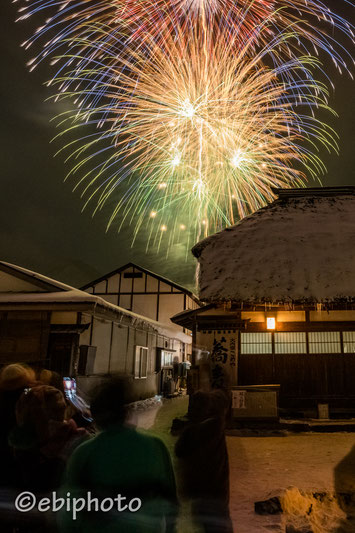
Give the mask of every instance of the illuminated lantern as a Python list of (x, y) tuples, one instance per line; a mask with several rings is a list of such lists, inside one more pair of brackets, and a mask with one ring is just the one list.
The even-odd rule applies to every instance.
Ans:
[(267, 329), (270, 330), (275, 330), (276, 326), (276, 320), (275, 316), (268, 316), (266, 319), (267, 325)]

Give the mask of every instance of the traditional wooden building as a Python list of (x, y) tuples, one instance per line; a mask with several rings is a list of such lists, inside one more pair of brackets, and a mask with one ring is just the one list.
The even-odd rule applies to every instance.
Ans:
[(96, 295), (111, 303), (166, 325), (178, 334), (185, 333), (187, 342), (172, 347), (174, 351), (170, 356), (178, 356), (181, 361), (189, 358), (191, 354), (192, 338), (189, 330), (173, 323), (170, 318), (181, 311), (198, 309), (201, 305), (199, 300), (192, 292), (180, 285), (170, 280), (133, 263), (129, 263), (85, 285), (82, 289), (91, 294)]
[(209, 304), (202, 309), (181, 313), (172, 319), (177, 323), (194, 331), (193, 348), (195, 363), (206, 360), (212, 361), (215, 380), (227, 368), (232, 384), (242, 388), (248, 386), (280, 385), (279, 402), (282, 413), (298, 411), (310, 415), (315, 415), (320, 404), (327, 404), (333, 417), (355, 411), (355, 187), (322, 188), (275, 190), (276, 200), (235, 225), (200, 242), (192, 250), (199, 263), (199, 297)]
[(179, 328), (153, 320), (110, 303), (97, 295), (87, 293), (23, 268), (0, 261), (0, 365), (16, 362), (25, 362), (35, 367), (45, 367), (56, 371), (65, 376), (76, 376), (80, 386), (86, 392), (92, 384), (115, 372), (123, 372), (132, 376), (133, 383), (132, 390), (133, 398), (138, 399), (148, 397), (160, 392), (161, 384), (161, 370), (157, 356), (165, 350), (183, 350), (182, 346), (191, 341), (191, 336), (186, 334)]

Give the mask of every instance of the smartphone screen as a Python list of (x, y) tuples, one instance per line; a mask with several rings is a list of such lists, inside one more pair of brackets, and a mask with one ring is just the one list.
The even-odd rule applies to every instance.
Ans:
[(76, 381), (74, 378), (68, 377), (64, 377), (63, 380), (64, 391), (66, 396), (70, 398), (71, 398), (76, 395)]

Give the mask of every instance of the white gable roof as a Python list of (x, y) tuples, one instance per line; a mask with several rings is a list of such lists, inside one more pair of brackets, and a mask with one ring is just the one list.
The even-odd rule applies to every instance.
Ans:
[(45, 290), (39, 287), (32, 283), (23, 279), (20, 279), (4, 271), (0, 271), (0, 293), (5, 293), (28, 292), (42, 292)]
[(72, 287), (32, 271), (16, 265), (2, 261), (0, 261), (0, 293), (15, 292), (56, 292), (60, 291), (71, 290)]
[[(151, 327), (160, 333), (169, 337), (178, 339), (186, 343), (191, 343), (191, 337), (181, 332), (177, 332), (174, 325), (169, 326), (142, 316), (110, 303), (97, 295), (93, 295), (16, 265), (0, 261), (0, 284), (1, 282), (1, 273), (6, 273), (3, 279), (5, 290), (0, 292), (0, 309), (21, 305), (21, 308), (26, 308), (30, 306), (35, 306), (39, 309), (51, 309), (53, 306), (62, 304), (68, 306), (73, 305), (92, 308), (95, 312), (101, 310), (113, 313), (115, 315), (125, 316), (135, 323), (141, 323)], [(15, 290), (18, 283), (19, 291)]]

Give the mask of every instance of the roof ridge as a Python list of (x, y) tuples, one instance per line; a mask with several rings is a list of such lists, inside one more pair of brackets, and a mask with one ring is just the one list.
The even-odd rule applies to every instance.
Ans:
[(271, 189), (274, 194), (280, 199), (284, 199), (300, 197), (328, 197), (346, 195), (355, 195), (355, 186), (350, 185), (346, 186), (317, 187), (297, 188), (280, 188), (272, 187)]

